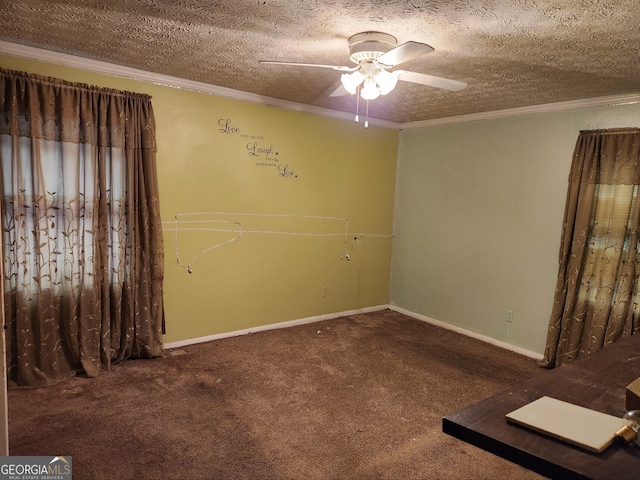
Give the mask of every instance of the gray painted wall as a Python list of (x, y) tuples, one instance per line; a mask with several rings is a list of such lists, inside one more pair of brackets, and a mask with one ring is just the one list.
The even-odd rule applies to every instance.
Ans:
[[(390, 294), (390, 305), (540, 354), (543, 353), (557, 275), (560, 238), (569, 169), (574, 146), (580, 130), (621, 127), (640, 127), (640, 105), (604, 106), (403, 130), (400, 136)], [(513, 311), (513, 323), (505, 322), (506, 309)]]

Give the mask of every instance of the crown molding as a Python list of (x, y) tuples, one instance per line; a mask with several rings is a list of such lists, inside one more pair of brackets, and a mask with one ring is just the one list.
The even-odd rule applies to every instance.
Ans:
[(630, 94), (625, 94), (582, 99), (544, 104), (521, 107), (456, 116), (433, 119), (413, 122), (409, 122), (401, 124), (401, 129), (425, 127), (458, 123), (481, 120), (486, 120), (503, 118), (522, 115), (551, 112), (598, 106), (609, 106), (631, 104), (636, 104), (640, 103), (640, 93), (634, 93)]
[[(0, 41), (0, 53), (18, 57), (80, 69), (164, 86), (192, 91), (290, 110), (320, 115), (343, 120), (353, 121), (353, 115), (345, 112), (302, 104), (213, 85), (201, 82), (193, 81), (95, 60), (3, 41)], [(608, 106), (640, 103), (640, 93), (627, 94), (590, 98), (484, 112), (412, 122), (398, 123), (369, 117), (369, 124), (398, 130), (502, 118), (535, 113), (542, 113), (598, 106)]]
[[(350, 113), (302, 104), (204, 83), (146, 71), (63, 53), (51, 51), (3, 41), (0, 40), (0, 52), (7, 55), (99, 73), (124, 78), (151, 83), (158, 85), (203, 93), (221, 97), (228, 98), (295, 111), (309, 113), (353, 122), (354, 116)], [(369, 124), (394, 129), (401, 129), (400, 123), (368, 117)]]

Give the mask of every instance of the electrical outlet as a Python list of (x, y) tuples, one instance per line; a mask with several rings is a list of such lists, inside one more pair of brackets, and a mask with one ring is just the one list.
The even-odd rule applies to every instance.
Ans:
[(505, 311), (505, 321), (508, 323), (513, 323), (513, 311), (508, 309), (506, 310)]

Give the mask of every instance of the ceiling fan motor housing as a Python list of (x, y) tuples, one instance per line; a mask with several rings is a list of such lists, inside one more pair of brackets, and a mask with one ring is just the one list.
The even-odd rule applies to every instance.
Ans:
[(385, 53), (393, 48), (397, 45), (397, 39), (391, 35), (380, 32), (364, 32), (353, 35), (349, 39), (350, 60), (357, 64), (364, 60), (371, 61)]

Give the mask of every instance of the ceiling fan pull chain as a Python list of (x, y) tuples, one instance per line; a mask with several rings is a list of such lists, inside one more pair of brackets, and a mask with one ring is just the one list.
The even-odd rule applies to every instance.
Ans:
[(356, 97), (356, 108), (355, 123), (359, 123), (359, 111), (360, 85), (357, 86)]
[(368, 116), (369, 104), (369, 100), (367, 100), (366, 103), (366, 114), (364, 126), (366, 128), (368, 128)]

